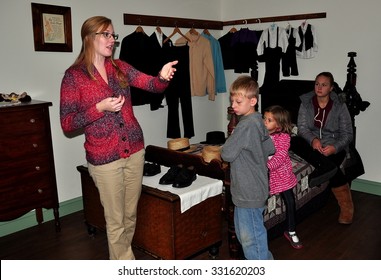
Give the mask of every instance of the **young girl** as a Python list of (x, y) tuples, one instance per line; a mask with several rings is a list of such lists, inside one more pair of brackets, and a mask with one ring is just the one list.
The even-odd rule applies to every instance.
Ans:
[(276, 152), (267, 162), (267, 166), (269, 170), (269, 179), (270, 195), (280, 193), (286, 205), (286, 215), (288, 230), (284, 232), (284, 236), (291, 244), (294, 249), (302, 249), (302, 244), (295, 231), (296, 226), (295, 215), (295, 200), (293, 192), (293, 188), (297, 185), (297, 178), (293, 172), (292, 165), (288, 152), (290, 145), (290, 135), (292, 128), (290, 116), (289, 112), (280, 106), (275, 105), (264, 110), (264, 123), (273, 141)]

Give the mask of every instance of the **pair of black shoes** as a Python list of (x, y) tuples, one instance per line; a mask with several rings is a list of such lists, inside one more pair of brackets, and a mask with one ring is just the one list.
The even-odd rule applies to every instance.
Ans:
[(143, 174), (143, 176), (154, 176), (160, 173), (161, 173), (161, 168), (159, 164), (155, 163), (150, 163), (146, 162), (144, 165)]
[(176, 166), (172, 166), (167, 172), (167, 173), (162, 176), (159, 181), (159, 184), (166, 185), (170, 185), (171, 183), (174, 188), (183, 188), (187, 187), (191, 185), (193, 181), (195, 181), (197, 176), (193, 166), (187, 167), (183, 167), (182, 165), (178, 165)]

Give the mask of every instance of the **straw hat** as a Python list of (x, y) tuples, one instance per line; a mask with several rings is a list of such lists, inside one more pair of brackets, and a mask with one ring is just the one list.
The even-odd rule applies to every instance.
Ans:
[(205, 162), (210, 162), (214, 159), (222, 161), (221, 156), (220, 150), (222, 148), (219, 146), (205, 146), (202, 151), (202, 156)]
[(172, 139), (167, 142), (167, 145), (168, 149), (178, 151), (184, 152), (188, 152), (188, 153), (196, 150), (198, 146), (194, 145), (190, 145), (189, 138), (175, 138), (177, 139)]

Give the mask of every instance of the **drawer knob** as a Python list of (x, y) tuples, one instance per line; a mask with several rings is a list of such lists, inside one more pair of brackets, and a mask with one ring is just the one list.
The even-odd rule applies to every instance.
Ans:
[(34, 143), (32, 144), (34, 148), (37, 148), (38, 146), (38, 144), (36, 143)]
[(39, 194), (43, 193), (43, 190), (40, 188), (37, 190)]
[(33, 118), (31, 118), (30, 121), (31, 123), (35, 123), (35, 119)]
[(40, 170), (40, 166), (36, 166), (35, 168), (38, 172)]

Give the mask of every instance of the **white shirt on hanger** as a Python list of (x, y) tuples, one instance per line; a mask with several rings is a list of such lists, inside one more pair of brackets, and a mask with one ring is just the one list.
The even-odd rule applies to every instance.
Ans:
[(163, 46), (163, 33), (158, 31), (159, 30), (155, 30), (155, 33), (158, 41), (161, 47)]
[[(265, 47), (275, 48), (277, 47), (281, 47), (283, 53), (285, 53), (287, 49), (288, 45), (288, 37), (285, 28), (277, 26), (276, 24), (272, 24), (271, 26), (263, 31), (259, 41), (258, 43), (257, 50), (258, 55), (263, 55)], [(277, 35), (278, 37), (278, 45), (277, 42)], [(278, 35), (277, 33), (278, 30)]]

